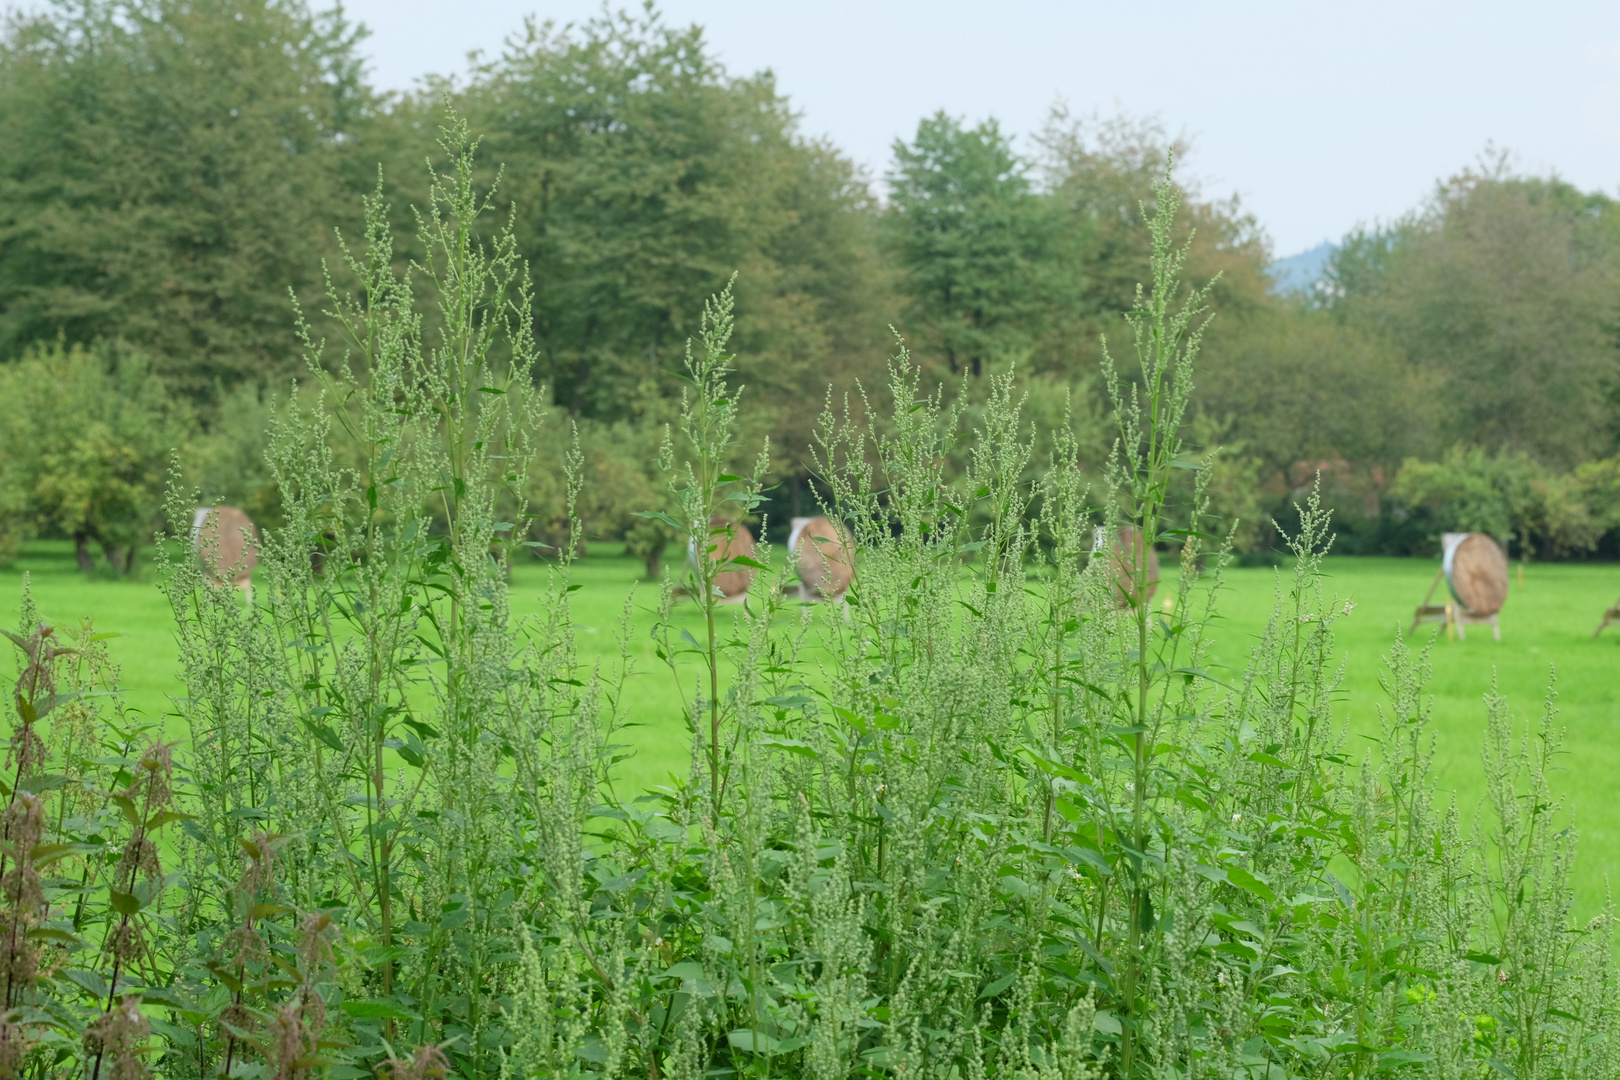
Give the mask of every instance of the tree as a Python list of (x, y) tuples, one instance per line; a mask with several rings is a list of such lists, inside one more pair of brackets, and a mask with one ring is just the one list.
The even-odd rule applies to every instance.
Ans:
[(153, 371), (194, 400), (212, 401), (217, 388), (291, 375), (297, 354), (287, 291), (314, 292), (332, 221), (373, 103), (361, 80), (356, 31), (336, 12), (315, 17), (300, 0), (91, 0), (79, 4), (60, 0), (39, 15), (11, 17), (0, 38), (0, 248), (0, 359), (18, 356), (31, 342), (63, 335), (70, 341), (121, 338), (147, 353)]
[(1522, 451), (1505, 450), (1491, 455), (1478, 448), (1460, 445), (1450, 448), (1440, 462), (1425, 462), (1409, 458), (1392, 484), (1392, 494), (1409, 506), (1426, 508), (1436, 515), (1437, 523), (1446, 530), (1488, 533), (1504, 545), (1515, 539), (1524, 553), (1532, 549), (1532, 534), (1545, 528), (1549, 477), (1545, 469)]
[[(1081, 119), (1058, 104), (1035, 139), (1041, 148), (1035, 166), (1041, 190), (1054, 207), (1046, 226), (1053, 231), (1052, 252), (1067, 265), (1056, 294), (1060, 307), (1049, 315), (1035, 361), (1043, 368), (1073, 372), (1087, 371), (1095, 363), (1100, 333), (1119, 334), (1118, 312), (1131, 307), (1148, 251), (1142, 222), (1155, 208), (1154, 183), (1163, 176), (1167, 161), (1184, 162), (1191, 150), (1185, 140), (1170, 137), (1156, 120), (1127, 117)], [(1213, 285), (1212, 300), (1221, 317), (1211, 323), (1204, 344), (1216, 354), (1249, 334), (1249, 323), (1278, 308), (1264, 270), (1270, 259), (1269, 246), (1259, 225), (1238, 200), (1205, 198), (1194, 180), (1186, 180), (1185, 219), (1175, 224), (1178, 244), (1197, 232), (1185, 270), (1190, 288)]]
[(1262, 461), (1267, 475), (1287, 490), (1309, 482), (1319, 462), (1338, 459), (1393, 474), (1406, 456), (1429, 453), (1436, 449), (1426, 432), (1432, 387), (1400, 351), (1378, 335), (1339, 322), (1318, 312), (1277, 304), (1251, 317), (1212, 348), (1200, 380), (1203, 411), (1214, 416), (1232, 418), (1251, 452)]
[(1046, 271), (1052, 263), (1049, 205), (1031, 188), (1028, 163), (1018, 156), (994, 119), (966, 129), (958, 119), (939, 113), (921, 122), (912, 143), (896, 142), (888, 179), (891, 193), (885, 233), (908, 304), (906, 326), (918, 337), (920, 356), (941, 358), (951, 374), (981, 375), (988, 365), (1026, 354), (1039, 338), (1051, 306)]
[(1500, 158), (1442, 183), (1424, 210), (1390, 227), (1354, 234), (1335, 259), (1329, 303), (1339, 319), (1384, 333), (1434, 379), (1438, 404), (1435, 439), (1441, 447), (1459, 442), (1525, 451), (1547, 464), (1564, 468), (1612, 452), (1619, 434), (1614, 398), (1620, 387), (1620, 344), (1615, 335), (1620, 278), (1620, 205), (1600, 194), (1587, 194), (1560, 180), (1515, 177)]
[[(462, 98), (469, 115), (487, 135), (487, 156), (506, 164), (502, 195), (515, 207), (519, 241), (535, 275), (535, 323), (544, 377), (560, 406), (579, 416), (611, 421), (629, 417), (645, 394), (672, 392), (666, 375), (676, 369), (701, 301), (738, 273), (739, 307), (750, 313), (738, 328), (740, 350), (752, 355), (754, 369), (790, 399), (801, 391), (794, 374), (833, 367), (882, 347), (873, 280), (878, 275), (867, 228), (872, 198), (851, 164), (827, 144), (805, 141), (769, 73), (733, 78), (713, 58), (699, 28), (674, 29), (650, 13), (606, 16), (563, 31), (530, 23), (526, 36), (479, 73)], [(819, 404), (827, 378), (810, 389)]]
[(1, 489), (12, 493), (0, 503), (9, 518), (0, 523), (0, 533), (16, 541), (42, 534), (72, 538), (81, 570), (93, 567), (91, 544), (99, 544), (112, 567), (127, 575), (133, 571), (139, 546), (150, 543), (158, 522), (171, 458), (190, 433), (190, 411), (168, 395), (143, 356), (105, 345), (94, 349), (59, 344), (31, 350), (17, 363), (0, 367), (0, 397), (8, 406), (0, 416)]

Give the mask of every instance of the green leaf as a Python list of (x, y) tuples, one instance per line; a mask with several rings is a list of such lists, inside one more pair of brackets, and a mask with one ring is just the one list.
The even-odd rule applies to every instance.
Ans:
[(680, 530), (684, 527), (670, 515), (660, 511), (636, 511), (632, 516), (658, 521), (668, 525), (673, 529)]
[(121, 794), (116, 794), (111, 797), (111, 801), (118, 806), (126, 820), (130, 825), (138, 829), (142, 827), (142, 822), (139, 816), (133, 799), (129, 796)]
[(79, 851), (79, 845), (66, 843), (53, 843), (51, 844), (37, 844), (30, 850), (29, 861), (32, 867), (37, 870)]
[(126, 893), (113, 890), (109, 890), (109, 900), (114, 910), (123, 915), (130, 916), (137, 914), (141, 909), (142, 905), (138, 897), (131, 893)]
[(343, 744), (335, 733), (325, 725), (317, 723), (307, 719), (301, 721), (308, 731), (323, 743), (335, 751), (341, 752), (345, 749)]
[(156, 814), (145, 823), (145, 828), (149, 832), (160, 828), (164, 825), (175, 821), (194, 820), (194, 816), (170, 810), (164, 810)]
[(701, 964), (694, 961), (683, 961), (672, 966), (662, 973), (662, 977), (675, 978), (685, 980), (690, 980), (703, 978), (705, 973)]
[(978, 996), (980, 1000), (996, 996), (1012, 985), (1016, 978), (1016, 973), (1011, 973), (989, 983), (983, 988)]
[(18, 790), (35, 794), (62, 789), (70, 783), (71, 778), (61, 774), (38, 774), (21, 779), (17, 786)]
[(643, 831), (654, 840), (667, 843), (681, 843), (687, 840), (688, 834), (686, 829), (666, 819), (655, 817), (647, 822), (643, 827)]
[[(734, 1049), (768, 1056), (784, 1052), (803, 1043), (799, 1040), (782, 1040), (762, 1032), (746, 1029), (739, 1029), (728, 1032), (728, 1041)], [(786, 1046), (787, 1042), (795, 1043), (793, 1047)]]
[(142, 1003), (151, 1004), (186, 1012), (199, 1012), (199, 1006), (171, 988), (151, 987), (141, 991)]
[(171, 1046), (176, 1045), (189, 1048), (197, 1045), (195, 1033), (187, 1028), (156, 1017), (149, 1017), (148, 1022), (153, 1032), (164, 1038)]
[(1381, 1053), (1379, 1061), (1381, 1069), (1424, 1063), (1432, 1060), (1432, 1055), (1426, 1052), (1414, 1050), (1394, 1050)]
[(1269, 903), (1274, 903), (1276, 899), (1275, 895), (1268, 883), (1242, 867), (1234, 866), (1226, 869), (1228, 882), (1248, 892)]
[(1063, 855), (1066, 860), (1072, 863), (1082, 863), (1093, 867), (1105, 876), (1112, 875), (1113, 869), (1102, 854), (1094, 849), (1081, 845), (1064, 848)]
[(815, 750), (806, 742), (802, 740), (773, 736), (760, 739), (760, 745), (777, 747), (795, 755), (811, 758), (817, 757)]
[(344, 1001), (340, 1007), (349, 1016), (355, 1018), (400, 1019), (412, 1020), (419, 1019), (417, 1015), (405, 1010), (396, 1001), (380, 1000), (369, 1001)]
[(108, 988), (103, 976), (97, 972), (79, 968), (67, 969), (63, 974), (67, 979), (99, 1000), (107, 998)]

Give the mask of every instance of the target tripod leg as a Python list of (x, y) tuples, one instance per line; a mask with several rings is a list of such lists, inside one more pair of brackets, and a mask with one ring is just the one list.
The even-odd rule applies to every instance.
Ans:
[[(1408, 632), (1409, 637), (1414, 632), (1422, 620), (1424, 609), (1428, 607), (1435, 591), (1444, 576), (1444, 567), (1437, 573), (1422, 601), (1416, 610), (1412, 624)], [(1447, 622), (1449, 634), (1449, 614)]]

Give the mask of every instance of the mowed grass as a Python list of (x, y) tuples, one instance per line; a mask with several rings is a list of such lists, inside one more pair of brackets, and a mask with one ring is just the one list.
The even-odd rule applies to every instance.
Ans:
[[(1567, 802), (1581, 837), (1576, 909), (1585, 917), (1602, 909), (1609, 878), (1620, 878), (1620, 630), (1592, 638), (1601, 614), (1620, 594), (1620, 566), (1601, 564), (1530, 565), (1522, 591), (1515, 583), (1502, 614), (1502, 642), (1493, 641), (1488, 628), (1471, 628), (1466, 641), (1439, 637), (1430, 652), (1437, 783), (1443, 793), (1455, 792), (1466, 819), (1471, 819), (1484, 786), (1480, 756), (1484, 717), (1482, 699), (1494, 679), (1520, 720), (1536, 720), (1556, 668), (1557, 724), (1566, 734), (1554, 788)], [(636, 667), (622, 703), (635, 726), (623, 734), (636, 753), (620, 770), (626, 788), (642, 788), (685, 773), (690, 739), (683, 722), (675, 678), (656, 658), (650, 634), (658, 587), (639, 582), (641, 563), (611, 553), (593, 555), (576, 563), (573, 612), (582, 659), (611, 661), (618, 655), (618, 630), (627, 595), (632, 605), (628, 648)], [(78, 572), (66, 544), (35, 544), (12, 566), (0, 568), (0, 589), (12, 624), (23, 571), (31, 574), (34, 596), (46, 618), (68, 625), (92, 617), (98, 630), (119, 633), (111, 644), (129, 702), (155, 720), (170, 712), (169, 697), (178, 694), (172, 616), (148, 570), (134, 582)], [(1335, 715), (1348, 726), (1354, 754), (1378, 731), (1377, 708), (1387, 700), (1379, 684), (1384, 655), (1434, 578), (1436, 561), (1332, 557), (1326, 563), (1327, 591), (1355, 604), (1353, 615), (1339, 623), (1338, 646), (1348, 659), (1348, 675)], [(1211, 660), (1219, 677), (1240, 671), (1271, 610), (1280, 572), (1269, 569), (1232, 569), (1220, 605)], [(515, 568), (511, 600), (518, 615), (540, 610), (547, 571), (542, 564)], [(688, 605), (680, 620), (696, 634), (701, 624)], [(1427, 644), (1437, 629), (1429, 624), (1415, 634), (1417, 645)], [(697, 672), (689, 668), (682, 677), (689, 694)]]

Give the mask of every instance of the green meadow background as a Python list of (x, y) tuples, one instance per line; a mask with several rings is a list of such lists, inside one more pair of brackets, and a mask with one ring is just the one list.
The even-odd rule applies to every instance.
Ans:
[[(1620, 567), (1609, 563), (1530, 564), (1522, 590), (1515, 582), (1502, 615), (1502, 641), (1494, 642), (1488, 628), (1472, 628), (1465, 640), (1435, 639), (1430, 656), (1437, 782), (1442, 792), (1454, 792), (1468, 820), (1482, 792), (1481, 743), (1484, 711), (1481, 699), (1495, 679), (1520, 721), (1538, 719), (1549, 684), (1556, 688), (1557, 725), (1564, 730), (1563, 752), (1553, 782), (1581, 835), (1576, 885), (1578, 914), (1588, 918), (1603, 908), (1609, 881), (1620, 873), (1620, 626), (1593, 638), (1600, 615), (1620, 595)], [(632, 724), (622, 738), (636, 749), (620, 773), (626, 786), (648, 787), (685, 771), (688, 743), (674, 677), (656, 657), (650, 635), (659, 589), (640, 580), (644, 564), (603, 543), (575, 566), (574, 616), (582, 660), (617, 657), (619, 624), (628, 596), (633, 610), (628, 646), (636, 665), (624, 701)], [(98, 630), (120, 634), (110, 644), (129, 703), (155, 720), (168, 713), (170, 696), (178, 694), (172, 616), (149, 568), (136, 580), (83, 575), (76, 569), (67, 543), (36, 543), (12, 566), (0, 570), (4, 625), (13, 623), (24, 572), (44, 617), (63, 625), (91, 617)], [(1336, 718), (1348, 726), (1352, 754), (1378, 729), (1377, 709), (1388, 700), (1379, 687), (1383, 656), (1434, 578), (1436, 562), (1418, 559), (1338, 557), (1325, 560), (1327, 591), (1355, 604), (1352, 616), (1339, 622), (1338, 647), (1349, 663)], [(1269, 614), (1275, 590), (1288, 570), (1232, 568), (1220, 603), (1212, 659), (1218, 676), (1240, 669)], [(511, 596), (514, 615), (539, 611), (548, 569), (530, 562), (514, 568)], [(1432, 623), (1416, 633), (1420, 646), (1436, 634)]]

